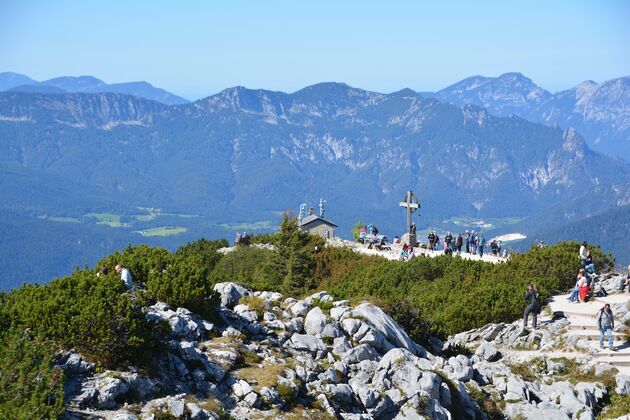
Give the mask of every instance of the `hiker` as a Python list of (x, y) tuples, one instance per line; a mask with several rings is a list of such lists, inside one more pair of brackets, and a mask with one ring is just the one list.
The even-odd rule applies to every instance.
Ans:
[(579, 303), (579, 292), (584, 280), (582, 276), (578, 275), (574, 288), (572, 289), (568, 299), (571, 302)]
[(241, 243), (242, 237), (239, 231), (238, 233), (237, 231), (234, 242), (234, 246), (239, 246)]
[(121, 278), (121, 279), (125, 285), (128, 289), (131, 289), (132, 285), (132, 278), (131, 274), (127, 268), (119, 264), (115, 266), (115, 269), (116, 273), (120, 274)]
[(435, 233), (434, 246), (433, 250), (437, 250), (438, 248), (438, 244), (440, 240), (439, 236), (434, 232)]
[(466, 253), (470, 254), (470, 234), (468, 230), (466, 230), (464, 238), (465, 239)]
[(483, 258), (484, 249), (486, 241), (486, 240), (483, 235), (484, 234), (481, 234), (481, 238), (479, 239), (478, 250), (480, 258)]
[(608, 337), (608, 346), (610, 350), (615, 351), (615, 349), (613, 346), (613, 340), (614, 318), (613, 313), (610, 307), (610, 304), (606, 303), (602, 309), (598, 313), (596, 318), (597, 322), (600, 332), (600, 348), (604, 349), (604, 339), (606, 334)]
[(595, 266), (592, 258), (591, 253), (588, 249), (586, 252), (586, 258), (584, 261), (584, 268), (588, 274), (593, 274), (595, 273)]
[(455, 247), (458, 255), (461, 254), (462, 247), (463, 243), (463, 238), (461, 233), (460, 232), (455, 240)]
[(581, 261), (581, 267), (584, 268), (585, 268), (587, 255), (587, 242), (585, 241), (584, 240), (582, 244), (580, 247), (579, 253), (579, 257)]
[(400, 243), (400, 240), (398, 236), (395, 236), (393, 239), (392, 244), (396, 244)]
[(543, 249), (545, 246), (545, 244), (543, 240), (541, 240), (538, 245), (539, 250), (540, 249)]
[(98, 277), (104, 276), (103, 277), (108, 275), (109, 271), (108, 267), (106, 266), (102, 266), (97, 274), (97, 278)]
[(433, 231), (431, 231), (428, 235), (427, 237), (430, 249), (433, 250), (435, 238), (435, 232)]
[(470, 239), (470, 243), (471, 253), (474, 255), (476, 255), (477, 247), (477, 235), (474, 230), (472, 230)]
[(452, 236), (451, 232), (447, 232), (447, 235), (445, 236), (444, 245), (444, 249), (451, 248), (451, 244), (453, 240), (453, 236)]
[[(502, 247), (502, 242), (503, 241), (499, 240), (497, 242), (497, 252), (498, 256), (501, 256), (503, 254), (501, 253)], [(507, 250), (505, 250), (506, 254), (505, 256), (507, 257)]]
[(528, 290), (525, 295), (525, 299), (527, 303), (524, 313), (523, 327), (527, 328), (529, 314), (532, 313), (532, 324), (534, 329), (537, 329), (537, 316), (541, 309), (540, 299), (540, 295), (535, 285), (531, 283), (528, 287)]

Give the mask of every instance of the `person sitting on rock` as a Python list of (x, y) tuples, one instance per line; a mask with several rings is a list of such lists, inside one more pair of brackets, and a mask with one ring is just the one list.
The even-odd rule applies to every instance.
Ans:
[(568, 299), (570, 302), (579, 303), (579, 293), (580, 289), (585, 281), (584, 276), (580, 275), (583, 274), (580, 272), (577, 277), (576, 283), (570, 294)]
[(532, 325), (534, 329), (537, 329), (537, 315), (540, 311), (541, 307), (540, 300), (540, 295), (535, 285), (531, 283), (528, 287), (528, 290), (525, 295), (525, 300), (527, 303), (524, 313), (523, 327), (527, 328), (529, 314), (532, 313)]
[(405, 261), (408, 259), (408, 246), (405, 242), (405, 244), (403, 244), (402, 250), (400, 256), (400, 260)]
[(600, 332), (600, 348), (604, 349), (604, 339), (607, 334), (608, 337), (608, 346), (610, 350), (615, 351), (613, 344), (613, 340), (614, 318), (613, 313), (610, 307), (610, 304), (606, 303), (602, 309), (598, 313), (596, 318)]
[(586, 302), (588, 296), (591, 291), (592, 290), (590, 286), (589, 281), (585, 275), (582, 278), (583, 280), (582, 284), (579, 290), (579, 298), (580, 302)]
[(586, 253), (586, 257), (584, 261), (584, 268), (588, 274), (594, 274), (595, 272), (595, 266), (592, 259), (591, 252), (587, 250)]

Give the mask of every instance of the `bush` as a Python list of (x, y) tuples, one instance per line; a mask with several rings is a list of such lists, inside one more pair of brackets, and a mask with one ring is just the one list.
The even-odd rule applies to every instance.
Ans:
[(168, 250), (158, 247), (152, 247), (146, 245), (128, 246), (121, 252), (117, 251), (101, 260), (96, 265), (97, 269), (105, 265), (111, 273), (114, 271), (114, 267), (118, 264), (125, 266), (131, 273), (133, 282), (143, 284), (147, 282), (151, 273), (159, 273), (173, 262), (174, 256)]
[[(328, 291), (339, 298), (357, 300), (364, 298), (380, 300), (385, 309), (405, 327), (411, 329), (411, 334), (421, 341), (426, 334), (425, 328), (430, 324), (432, 333), (443, 336), (479, 327), (492, 322), (511, 322), (521, 317), (525, 306), (524, 294), (529, 283), (535, 283), (539, 288), (543, 300), (555, 293), (564, 291), (573, 285), (580, 263), (577, 256), (579, 248), (578, 243), (561, 243), (544, 249), (533, 248), (527, 253), (515, 256), (505, 263), (494, 265), (489, 263), (445, 256), (434, 258), (417, 258), (407, 262), (391, 261), (380, 258), (358, 255), (347, 249), (327, 248), (314, 255), (313, 281), (317, 288)], [(596, 247), (590, 249), (599, 268), (609, 266), (613, 261)], [(423, 327), (414, 328), (412, 320), (417, 318)]]
[(209, 270), (213, 269), (217, 262), (221, 259), (222, 255), (217, 252), (218, 249), (227, 247), (229, 246), (228, 241), (224, 239), (212, 241), (207, 240), (203, 238), (184, 245), (177, 250), (175, 255), (179, 258), (184, 258), (192, 256), (196, 256), (200, 257)]
[(234, 282), (247, 284), (257, 290), (280, 291), (280, 281), (277, 274), (269, 270), (269, 262), (273, 252), (268, 250), (254, 247), (238, 247), (237, 249), (225, 255), (221, 259), (216, 265), (210, 275), (210, 283), (215, 284), (221, 282)]
[(64, 392), (63, 387), (63, 371), (54, 368), (53, 363), (54, 346), (49, 341), (41, 341), (31, 336), (21, 328), (16, 328), (11, 330), (0, 333), (0, 404), (0, 412), (3, 418), (54, 418), (63, 413)]
[(74, 273), (70, 276), (55, 280), (47, 285), (28, 285), (7, 295), (3, 303), (5, 313), (10, 315), (10, 322), (13, 328), (31, 328), (40, 339), (50, 341), (66, 349), (75, 348), (86, 356), (94, 358), (105, 367), (117, 367), (129, 362), (143, 363), (148, 350), (155, 348), (155, 339), (139, 303), (134, 302), (117, 276), (96, 277), (91, 271), (83, 270)]
[(220, 302), (220, 297), (213, 289), (209, 279), (210, 270), (207, 259), (200, 255), (191, 254), (187, 256), (177, 258), (164, 270), (151, 272), (147, 284), (147, 289), (150, 295), (156, 299), (167, 303), (173, 307), (183, 307), (205, 317), (212, 317)]

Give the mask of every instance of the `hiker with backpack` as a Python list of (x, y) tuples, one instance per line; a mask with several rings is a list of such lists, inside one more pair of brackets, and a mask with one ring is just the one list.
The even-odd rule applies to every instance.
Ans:
[(532, 325), (534, 329), (537, 329), (537, 316), (541, 311), (540, 295), (537, 288), (533, 283), (528, 286), (528, 290), (525, 295), (525, 300), (527, 303), (524, 313), (523, 327), (527, 328), (529, 314), (532, 313)]
[(614, 318), (613, 313), (610, 307), (610, 304), (606, 303), (602, 309), (601, 308), (596, 317), (597, 322), (600, 332), (600, 348), (604, 349), (604, 339), (607, 334), (608, 337), (608, 346), (610, 350), (615, 351), (615, 349), (613, 346), (613, 340)]

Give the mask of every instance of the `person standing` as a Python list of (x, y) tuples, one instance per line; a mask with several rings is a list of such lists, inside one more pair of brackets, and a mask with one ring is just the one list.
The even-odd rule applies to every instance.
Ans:
[(483, 258), (484, 249), (486, 241), (483, 235), (484, 234), (480, 234), (481, 238), (480, 236), (479, 242), (478, 251), (480, 258)]
[(528, 290), (525, 295), (525, 300), (527, 303), (524, 313), (523, 327), (527, 328), (529, 314), (532, 313), (532, 325), (534, 329), (537, 329), (537, 315), (540, 311), (540, 296), (535, 284), (531, 284), (528, 286)]
[(131, 289), (132, 285), (132, 278), (131, 274), (127, 268), (119, 264), (115, 266), (115, 269), (116, 273), (120, 274), (121, 278), (121, 279), (125, 285), (128, 289)]
[(581, 267), (585, 269), (587, 257), (587, 242), (585, 241), (584, 240), (580, 247), (579, 253), (579, 257), (581, 262)]
[(470, 234), (468, 230), (466, 230), (464, 238), (465, 241), (466, 253), (470, 254)]
[(451, 242), (453, 241), (453, 237), (451, 233), (452, 232), (447, 232), (447, 234), (445, 237), (444, 249), (451, 248)]
[(615, 351), (613, 344), (614, 315), (608, 303), (597, 313), (597, 321), (600, 332), (600, 348), (604, 349), (604, 339), (607, 334), (608, 337), (608, 346), (610, 350)]
[(457, 252), (458, 255), (461, 254), (462, 247), (463, 243), (463, 238), (461, 233), (459, 233), (455, 241), (455, 245)]

